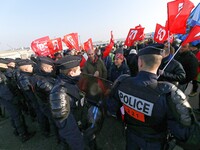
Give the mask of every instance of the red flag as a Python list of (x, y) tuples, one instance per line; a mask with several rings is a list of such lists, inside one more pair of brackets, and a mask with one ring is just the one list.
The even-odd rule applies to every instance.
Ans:
[(83, 68), (84, 65), (88, 58), (87, 52), (86, 54), (85, 52), (82, 56), (82, 59), (80, 63), (80, 67)]
[(161, 26), (160, 24), (156, 24), (156, 27), (154, 37), (154, 41), (156, 41), (158, 43), (162, 43), (167, 40), (168, 36), (168, 32), (165, 27)]
[(46, 56), (50, 55), (50, 51), (47, 45), (47, 43), (49, 40), (49, 36), (46, 36), (35, 40), (31, 43), (31, 47), (33, 51), (34, 51), (36, 55), (41, 56)]
[(200, 40), (200, 26), (194, 26), (185, 40), (181, 45), (183, 46), (188, 43), (196, 40)]
[(139, 24), (138, 26), (135, 26), (135, 29), (139, 29), (143, 27)]
[(84, 49), (85, 51), (92, 50), (93, 50), (93, 45), (91, 37), (90, 39), (87, 39), (89, 40), (84, 43)]
[(184, 34), (186, 33), (186, 26), (187, 20), (189, 16), (191, 11), (194, 7), (194, 5), (191, 1), (187, 0), (178, 0), (170, 2), (167, 3), (168, 11), (168, 22), (169, 30), (171, 33), (175, 33)]
[(63, 41), (69, 49), (72, 49), (70, 50), (74, 49), (79, 51), (80, 49), (78, 39), (78, 33), (70, 33), (72, 34), (68, 34), (64, 36)]
[(110, 42), (106, 47), (104, 52), (103, 53), (103, 58), (107, 57), (112, 49), (114, 45), (114, 39), (112, 31), (111, 30), (111, 35)]
[(52, 55), (57, 52), (61, 50), (63, 50), (62, 42), (61, 38), (54, 38), (56, 39), (49, 40), (47, 43), (47, 45), (50, 51), (51, 55)]
[(144, 39), (144, 28), (136, 26), (136, 28), (132, 28), (130, 29), (126, 39), (125, 42), (125, 44), (123, 45), (132, 46), (135, 41), (139, 40), (139, 41)]

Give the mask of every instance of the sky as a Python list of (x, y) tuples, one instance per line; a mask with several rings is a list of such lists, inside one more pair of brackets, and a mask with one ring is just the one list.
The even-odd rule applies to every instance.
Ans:
[[(79, 34), (79, 42), (82, 43), (86, 42), (90, 37), (93, 41), (108, 41), (110, 38), (110, 31), (113, 31), (114, 39), (125, 38), (127, 36), (129, 29), (141, 24), (145, 28), (144, 33), (154, 32), (155, 30), (156, 22), (164, 26), (167, 19), (167, 2), (172, 0), (100, 0), (37, 0), (2, 0), (0, 6), (0, 16), (1, 20), (0, 25), (0, 50), (4, 50), (22, 47), (30, 47), (32, 41), (45, 36), (49, 36), (51, 39), (63, 36), (70, 33), (75, 32)], [(191, 0), (195, 6), (199, 3), (199, 0)]]

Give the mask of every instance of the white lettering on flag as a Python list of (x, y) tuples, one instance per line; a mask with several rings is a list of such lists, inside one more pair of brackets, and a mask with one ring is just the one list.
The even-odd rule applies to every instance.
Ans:
[(197, 37), (200, 36), (200, 32), (198, 33), (193, 37)]

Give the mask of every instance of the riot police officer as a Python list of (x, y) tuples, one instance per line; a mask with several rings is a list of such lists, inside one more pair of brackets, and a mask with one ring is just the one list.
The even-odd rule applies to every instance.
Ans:
[(64, 146), (66, 146), (65, 149), (68, 144), (70, 148), (76, 150), (83, 150), (84, 146), (83, 137), (79, 129), (73, 113), (77, 107), (77, 103), (81, 98), (79, 94), (79, 90), (76, 84), (78, 80), (78, 78), (80, 74), (81, 73), (79, 63), (80, 65), (81, 58), (78, 56), (67, 56), (57, 61), (57, 68), (59, 72), (58, 78), (55, 84), (50, 93), (50, 101), (52, 114), (58, 128), (59, 135), (62, 141)]
[(20, 102), (18, 98), (14, 96), (17, 96), (11, 92), (15, 92), (12, 88), (8, 82), (8, 80), (5, 75), (1, 71), (6, 71), (7, 67), (6, 65), (7, 63), (5, 60), (1, 59), (0, 62), (0, 70), (1, 68), (0, 74), (0, 104), (4, 106), (7, 111), (8, 112), (11, 119), (12, 126), (14, 129), (14, 133), (15, 135), (20, 137), (22, 142), (24, 142), (30, 139), (34, 134), (35, 133), (29, 133), (27, 129), (27, 126), (25, 122), (24, 117), (22, 114), (20, 106)]
[(158, 82), (156, 73), (162, 59), (162, 49), (157, 48), (155, 44), (154, 46), (148, 46), (145, 48), (140, 50), (138, 54), (138, 62), (139, 72), (136, 77), (124, 76), (120, 76), (114, 84), (112, 91), (114, 98), (118, 100), (118, 109), (121, 105), (125, 114), (125, 122), (127, 126), (126, 133), (126, 150), (136, 150), (140, 149), (151, 150), (151, 149), (158, 150), (163, 149), (165, 144), (166, 136), (169, 127), (170, 132), (174, 135), (177, 140), (183, 141), (194, 146), (199, 146), (200, 140), (199, 141), (200, 129), (199, 124), (194, 120), (195, 116), (191, 113), (192, 109), (189, 104), (184, 93), (180, 90), (174, 85), (170, 83), (166, 82)]
[(43, 133), (42, 134), (47, 137), (50, 136), (50, 132), (51, 128), (53, 130), (51, 132), (56, 135), (57, 135), (57, 129), (54, 121), (52, 117), (50, 106), (49, 97), (50, 92), (55, 82), (55, 71), (54, 62), (51, 58), (45, 57), (38, 57), (37, 60), (37, 70), (35, 74), (34, 73), (34, 77), (36, 81), (34, 93), (35, 93), (37, 98), (38, 98), (38, 101), (40, 109), (46, 118), (45, 117), (42, 125), (43, 131)]
[(36, 114), (37, 120), (42, 131), (44, 130), (43, 126), (43, 122), (45, 118), (44, 114), (41, 111), (38, 103), (37, 98), (34, 93), (34, 89), (35, 85), (36, 82), (34, 77), (33, 76), (34, 72), (33, 71), (34, 68), (33, 67), (34, 64), (33, 61), (27, 59), (25, 60), (21, 60), (17, 62), (20, 71), (19, 75), (17, 79), (17, 82), (18, 86), (22, 92), (26, 100), (26, 101), (30, 108), (34, 108), (33, 109)]

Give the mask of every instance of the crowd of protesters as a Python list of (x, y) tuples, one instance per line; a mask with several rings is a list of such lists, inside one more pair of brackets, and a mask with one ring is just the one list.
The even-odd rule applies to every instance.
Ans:
[[(52, 112), (50, 105), (56, 105), (54, 104), (50, 104), (50, 96), (52, 86), (57, 84), (58, 80), (64, 78), (59, 75), (65, 73), (62, 71), (62, 65), (66, 68), (65, 59), (67, 63), (68, 56), (78, 56), (74, 58), (68, 57), (72, 61), (77, 60), (77, 61), (81, 60), (81, 56), (87, 52), (88, 58), (80, 70), (85, 74), (90, 74), (90, 75), (114, 82), (120, 75), (127, 74), (132, 76), (136, 76), (138, 72), (138, 63), (137, 65), (138, 58), (137, 53), (144, 48), (155, 44), (151, 39), (144, 42), (139, 42), (128, 48), (122, 44), (115, 45), (107, 57), (101, 57), (106, 47), (97, 46), (93, 49), (87, 51), (65, 50), (54, 54), (54, 58), (44, 57), (37, 57), (33, 56), (29, 59), (24, 60), (19, 58), (14, 59), (8, 58), (0, 58), (0, 81), (1, 85), (0, 96), (0, 104), (2, 109), (4, 106), (10, 117), (14, 135), (20, 138), (22, 142), (29, 140), (36, 133), (28, 131), (25, 115), (38, 122), (41, 130), (41, 134), (47, 137), (51, 134), (55, 135), (57, 142), (64, 143), (64, 148), (72, 147), (78, 144), (64, 142), (71, 140), (67, 139), (63, 139), (62, 135), (64, 131), (59, 129), (62, 124), (59, 124), (55, 118), (56, 111)], [(162, 44), (160, 44), (160, 49), (164, 49), (162, 62), (157, 73), (159, 81), (167, 81), (173, 83), (184, 92), (190, 82), (192, 82), (193, 87), (189, 96), (197, 96), (198, 80), (197, 76), (200, 72), (200, 57), (199, 44), (197, 45), (188, 44), (182, 47), (174, 58), (173, 56), (177, 49), (177, 44), (169, 45), (166, 41)], [(115, 116), (112, 111), (112, 105), (108, 100), (103, 107), (108, 107), (110, 108), (106, 111), (107, 115)], [(87, 143), (89, 149), (97, 149), (94, 143), (90, 144), (90, 139)], [(79, 132), (85, 133), (85, 129), (81, 129), (80, 125), (74, 112), (75, 119), (80, 130)], [(69, 109), (76, 109), (72, 107), (77, 107), (76, 104)], [(0, 117), (2, 114), (2, 110), (0, 110)], [(120, 117), (120, 115), (114, 117)]]

